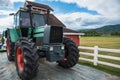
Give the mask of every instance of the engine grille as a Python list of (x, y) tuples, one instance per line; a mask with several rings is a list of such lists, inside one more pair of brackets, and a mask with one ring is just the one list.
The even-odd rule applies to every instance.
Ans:
[(63, 39), (63, 28), (62, 27), (52, 26), (50, 32), (50, 43), (62, 43)]

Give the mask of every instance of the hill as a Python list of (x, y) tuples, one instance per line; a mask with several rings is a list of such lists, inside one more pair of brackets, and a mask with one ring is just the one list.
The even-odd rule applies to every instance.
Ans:
[(94, 29), (80, 30), (78, 31), (81, 32), (85, 33), (86, 36), (98, 36), (107, 35), (111, 35), (120, 36), (120, 24), (116, 24), (118, 25), (108, 25), (98, 28)]
[(118, 25), (110, 25), (104, 26), (100, 28), (94, 29), (94, 31), (101, 33), (109, 34), (115, 32), (120, 32), (120, 24), (116, 24)]

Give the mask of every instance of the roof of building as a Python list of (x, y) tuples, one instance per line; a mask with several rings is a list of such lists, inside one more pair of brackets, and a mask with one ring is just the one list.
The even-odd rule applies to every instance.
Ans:
[[(57, 17), (52, 14), (50, 14), (49, 17), (49, 25), (53, 26), (57, 26), (64, 27), (63, 31), (64, 29), (64, 32), (69, 33), (78, 33), (78, 32), (71, 29), (66, 28), (66, 27)], [(47, 22), (46, 19), (47, 21), (46, 16), (46, 14), (45, 17), (45, 22)]]
[(77, 31), (70, 29), (69, 29), (65, 27), (64, 26), (64, 30), (63, 28), (64, 32), (69, 33), (79, 33)]
[(53, 11), (53, 9), (47, 5), (42, 4), (34, 2), (28, 1), (26, 1), (24, 6), (28, 4), (32, 5), (33, 6), (43, 8), (48, 9), (52, 11)]
[(77, 31), (70, 29), (69, 29), (65, 27), (63, 29), (64, 35), (84, 35), (84, 33), (80, 33)]
[(78, 33), (78, 32), (71, 29), (66, 28), (66, 27), (57, 17), (52, 14), (50, 14), (49, 19), (50, 20), (49, 23), (51, 26), (57, 26), (64, 27), (63, 31), (64, 29), (64, 32), (69, 33)]
[(53, 26), (57, 26), (66, 27), (57, 17), (52, 14), (50, 14), (49, 19), (49, 24)]

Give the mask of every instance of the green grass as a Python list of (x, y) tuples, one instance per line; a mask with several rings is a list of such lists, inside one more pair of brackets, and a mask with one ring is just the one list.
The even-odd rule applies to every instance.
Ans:
[(80, 45), (83, 46), (95, 46), (96, 45), (100, 47), (106, 48), (110, 48), (114, 49), (112, 48), (119, 49), (120, 49), (120, 37), (81, 37), (80, 40), (81, 38), (80, 43), (81, 41)]
[(79, 60), (79, 64), (89, 66), (99, 70), (101, 70), (105, 72), (113, 75), (120, 76), (120, 69), (107, 66), (103, 65), (99, 65), (98, 63), (98, 66), (94, 66), (93, 63), (88, 62), (84, 61), (81, 60), (80, 62)]
[[(120, 37), (83, 37), (79, 38), (81, 39), (80, 43), (81, 41), (81, 46), (91, 46), (92, 47), (97, 45), (98, 46), (104, 48), (119, 49), (120, 49)], [(108, 66), (102, 65), (98, 65), (97, 67), (93, 66), (93, 63), (88, 62), (84, 61), (80, 61), (79, 63), (85, 65), (90, 66), (95, 68), (106, 72), (112, 74), (120, 76), (120, 69), (114, 68)], [(98, 60), (111, 63), (120, 65), (120, 61), (113, 60), (101, 58), (98, 58)], [(104, 52), (100, 51), (99, 54), (113, 56), (120, 57), (120, 54), (116, 53)], [(88, 52), (93, 53), (93, 51), (91, 50), (80, 49), (80, 51), (84, 52)], [(81, 57), (88, 58), (89, 59), (93, 59), (93, 57), (84, 55), (81, 55)]]

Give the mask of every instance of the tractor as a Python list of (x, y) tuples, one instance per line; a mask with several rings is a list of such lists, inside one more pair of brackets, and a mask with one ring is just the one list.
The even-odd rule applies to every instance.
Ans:
[[(36, 75), (38, 71), (39, 64), (38, 63), (39, 59), (43, 58), (47, 58), (45, 59), (50, 62), (54, 62), (58, 63), (58, 65), (64, 68), (70, 68), (74, 66), (77, 64), (79, 57), (79, 53), (78, 48), (74, 41), (69, 38), (65, 37), (63, 33), (63, 27), (59, 26), (55, 26), (49, 25), (49, 21), (50, 9), (42, 9), (44, 8), (33, 9), (33, 5), (29, 4), (24, 8), (20, 8), (17, 13), (11, 14), (9, 14), (14, 16), (14, 27), (10, 28), (8, 28), (5, 32), (6, 43), (7, 45), (6, 47), (8, 60), (11, 61), (15, 61), (16, 70), (18, 75), (21, 79), (22, 80), (32, 80)], [(45, 21), (45, 17), (43, 16), (46, 16), (46, 23)], [(41, 11), (43, 12), (40, 12)]]

